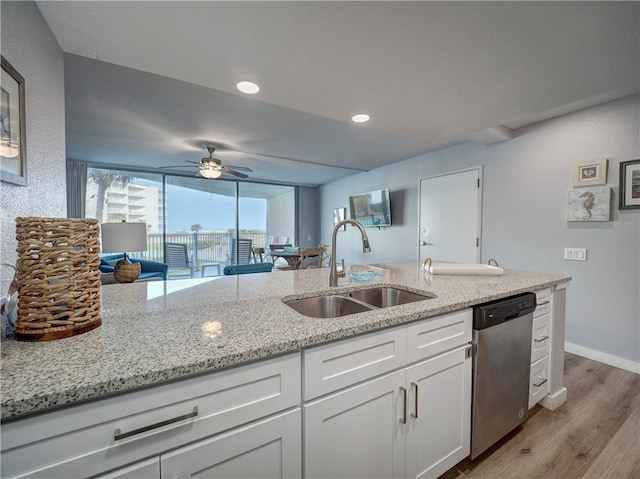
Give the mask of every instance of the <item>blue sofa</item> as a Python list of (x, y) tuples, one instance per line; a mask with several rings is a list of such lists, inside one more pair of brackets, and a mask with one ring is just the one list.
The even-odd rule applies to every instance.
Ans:
[[(155, 261), (133, 258), (128, 259), (133, 263), (140, 263), (141, 267), (141, 272), (138, 280), (153, 278), (159, 278), (163, 280), (166, 280), (168, 276), (168, 265), (164, 263)], [(101, 255), (101, 263), (99, 268), (102, 273), (113, 273), (115, 268), (115, 262), (124, 258), (124, 254), (112, 254), (110, 255)]]

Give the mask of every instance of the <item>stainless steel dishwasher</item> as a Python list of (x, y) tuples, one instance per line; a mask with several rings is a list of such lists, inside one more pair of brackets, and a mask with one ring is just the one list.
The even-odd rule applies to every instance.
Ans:
[(524, 293), (518, 295), (476, 306), (473, 312), (473, 378), (472, 401), (471, 458), (473, 460), (512, 430), (525, 421), (528, 415), (528, 404), (533, 310), (536, 306), (536, 296), (532, 293)]

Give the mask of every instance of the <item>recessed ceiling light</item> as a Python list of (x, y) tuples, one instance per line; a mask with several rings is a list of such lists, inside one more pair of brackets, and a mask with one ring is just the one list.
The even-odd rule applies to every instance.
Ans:
[(369, 115), (365, 114), (357, 114), (352, 117), (352, 121), (358, 123), (362, 123), (366, 122), (370, 119)]
[(253, 94), (257, 93), (260, 89), (258, 85), (252, 82), (246, 81), (242, 81), (237, 84), (238, 91), (239, 90), (244, 93), (249, 94)]

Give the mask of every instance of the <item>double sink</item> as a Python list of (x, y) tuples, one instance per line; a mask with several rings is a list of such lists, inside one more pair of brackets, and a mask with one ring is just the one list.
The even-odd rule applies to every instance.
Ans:
[(284, 300), (285, 304), (305, 316), (317, 318), (333, 318), (358, 313), (435, 298), (432, 294), (418, 293), (391, 286), (377, 286), (366, 289), (361, 289), (342, 293), (322, 295), (302, 299)]

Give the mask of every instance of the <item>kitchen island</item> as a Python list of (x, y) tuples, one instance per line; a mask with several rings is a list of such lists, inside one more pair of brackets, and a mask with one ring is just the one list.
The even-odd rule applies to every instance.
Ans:
[[(436, 295), (428, 300), (334, 318), (321, 319), (303, 316), (286, 305), (283, 300), (369, 287), (353, 283), (347, 278), (341, 279), (337, 288), (328, 288), (328, 269), (321, 269), (157, 282), (109, 285), (102, 288), (102, 324), (99, 328), (81, 335), (48, 342), (28, 343), (4, 340), (2, 344), (2, 421), (17, 429), (22, 423), (52, 416), (83, 406), (88, 412), (93, 406), (153, 390), (152, 386), (171, 388), (185, 381), (193, 381), (258, 368), (270, 361), (284, 360), (321, 345), (395, 331), (398, 327), (464, 310), (474, 305), (524, 292), (559, 288), (571, 279), (565, 276), (506, 270), (504, 276), (434, 276), (424, 273), (415, 263), (375, 265), (386, 272), (374, 282)], [(564, 312), (554, 326), (563, 330), (557, 337), (561, 353), (564, 331)], [(564, 310), (564, 300), (557, 303)]]

